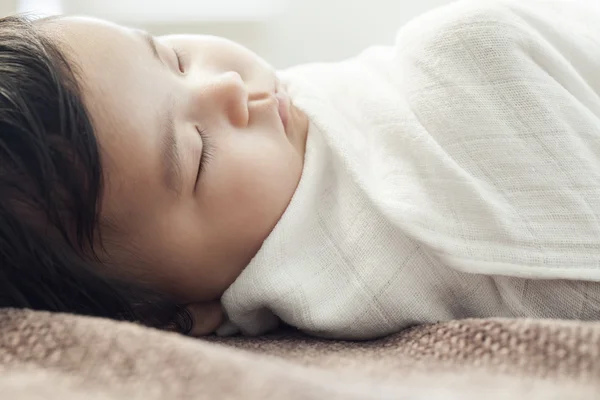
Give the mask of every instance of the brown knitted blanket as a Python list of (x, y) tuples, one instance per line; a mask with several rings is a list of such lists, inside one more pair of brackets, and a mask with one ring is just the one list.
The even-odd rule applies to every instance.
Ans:
[(466, 320), (414, 328), (382, 340), (363, 342), (339, 342), (308, 338), (292, 331), (261, 338), (239, 338), (198, 340), (127, 324), (105, 320), (27, 311), (3, 310), (0, 314), (0, 399), (44, 399), (54, 400), (93, 399), (127, 400), (132, 399), (413, 399), (600, 399), (600, 323), (518, 320)]

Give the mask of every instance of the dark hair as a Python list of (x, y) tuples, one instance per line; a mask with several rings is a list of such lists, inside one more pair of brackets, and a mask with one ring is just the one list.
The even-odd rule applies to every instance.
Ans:
[(0, 18), (0, 307), (26, 308), (88, 315), (140, 322), (149, 326), (189, 329), (189, 316), (175, 302), (145, 287), (111, 276), (101, 264), (93, 250), (98, 238), (99, 200), (102, 193), (102, 171), (99, 150), (90, 117), (82, 100), (74, 64), (68, 61), (57, 44), (52, 42), (40, 29), (41, 22), (22, 16)]

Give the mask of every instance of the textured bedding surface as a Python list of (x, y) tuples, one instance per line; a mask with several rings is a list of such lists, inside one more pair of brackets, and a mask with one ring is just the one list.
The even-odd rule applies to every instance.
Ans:
[(310, 338), (292, 331), (285, 331), (259, 338), (222, 338), (194, 339), (129, 324), (100, 319), (18, 310), (2, 310), (0, 314), (0, 398), (7, 399), (268, 399), (369, 399), (390, 398), (413, 399), (455, 398), (516, 399), (589, 399), (600, 398), (600, 323), (520, 320), (466, 320), (416, 327), (380, 340), (360, 342), (330, 341)]

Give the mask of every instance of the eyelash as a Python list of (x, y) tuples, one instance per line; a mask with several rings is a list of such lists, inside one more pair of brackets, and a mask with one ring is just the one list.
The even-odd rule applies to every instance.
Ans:
[(183, 67), (183, 60), (185, 56), (185, 52), (178, 48), (173, 48), (173, 50), (176, 56), (178, 64), (179, 71), (182, 73), (186, 72), (185, 71)]
[(197, 130), (202, 140), (202, 149), (201, 156), (197, 173), (195, 184), (195, 188), (196, 188), (203, 172), (205, 169), (207, 164), (212, 160), (213, 156), (213, 152), (214, 148), (210, 139), (209, 135), (207, 135), (206, 131), (199, 128)]

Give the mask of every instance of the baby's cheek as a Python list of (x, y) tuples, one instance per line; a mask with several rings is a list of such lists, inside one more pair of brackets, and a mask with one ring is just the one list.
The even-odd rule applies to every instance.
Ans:
[(291, 165), (286, 161), (273, 157), (271, 164), (265, 165), (263, 159), (254, 170), (248, 170), (244, 173), (238, 175), (237, 187), (236, 191), (241, 201), (237, 205), (244, 208), (242, 211), (251, 222), (268, 227), (270, 230), (275, 224), (287, 206), (295, 190), (298, 179)]

